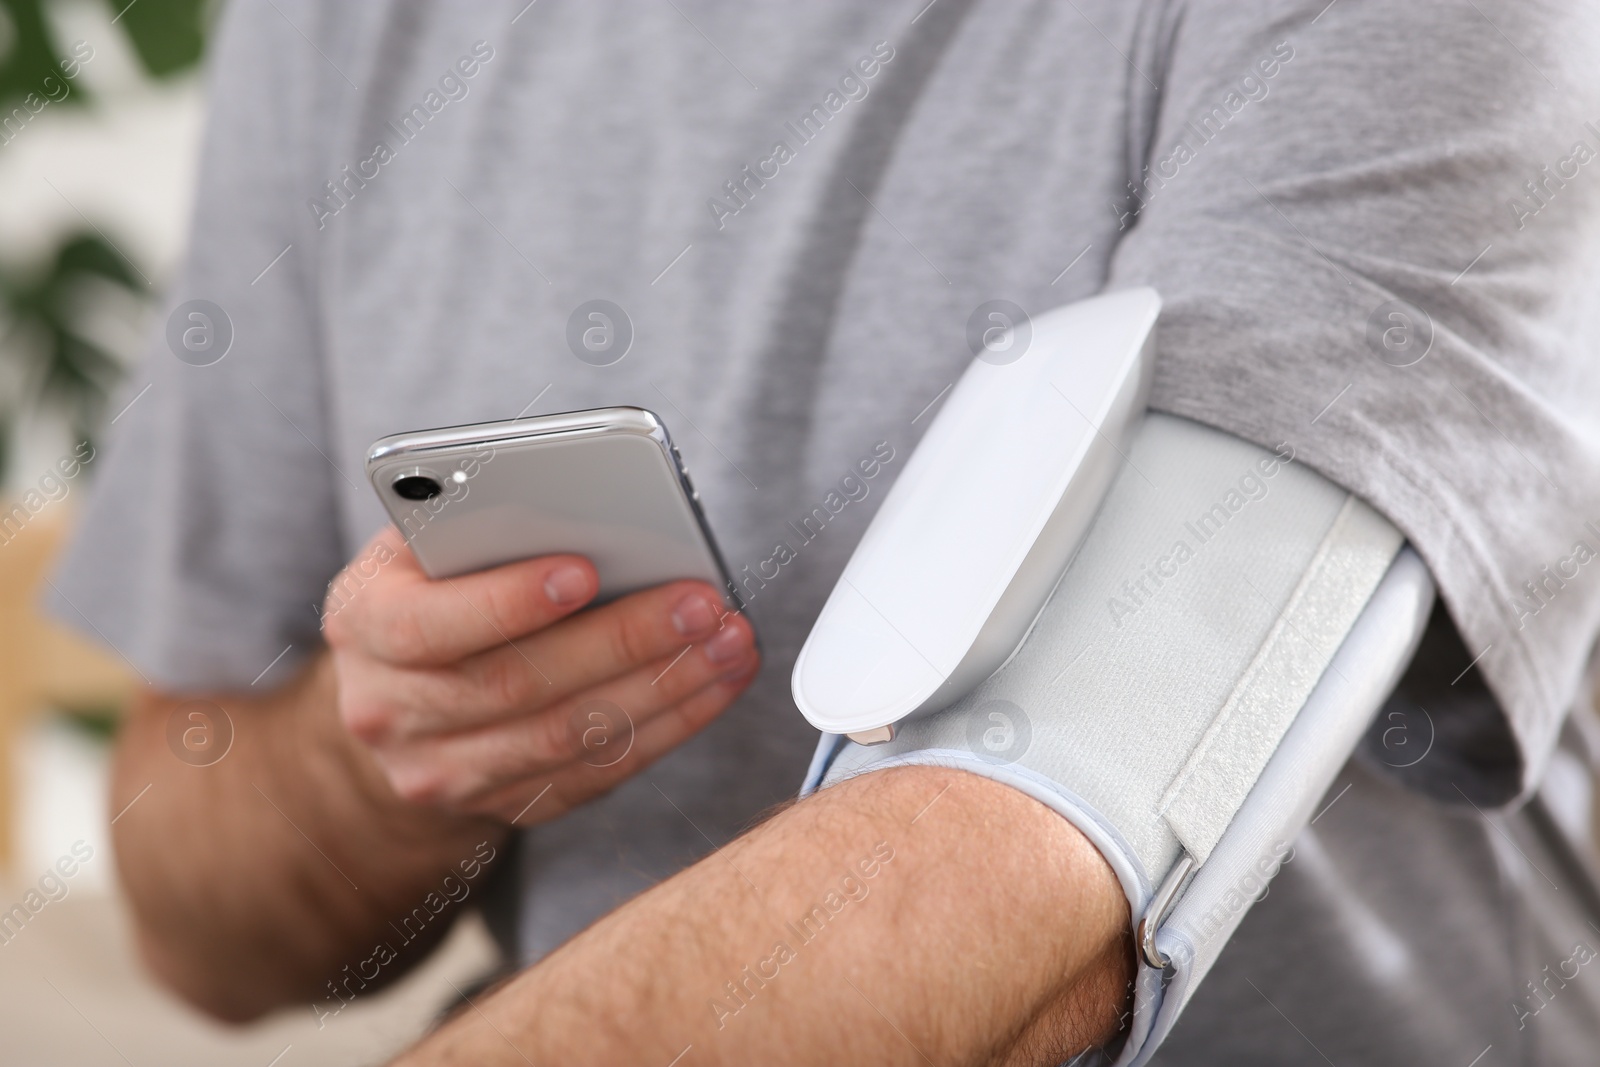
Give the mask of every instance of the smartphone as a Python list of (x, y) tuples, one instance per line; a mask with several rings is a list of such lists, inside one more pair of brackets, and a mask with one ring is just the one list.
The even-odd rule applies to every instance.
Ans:
[(365, 461), (369, 481), (427, 575), (445, 578), (535, 556), (570, 552), (588, 557), (599, 571), (598, 602), (677, 579), (701, 579), (720, 589), (731, 611), (742, 607), (681, 458), (661, 418), (642, 408), (619, 406), (399, 434), (374, 442)]

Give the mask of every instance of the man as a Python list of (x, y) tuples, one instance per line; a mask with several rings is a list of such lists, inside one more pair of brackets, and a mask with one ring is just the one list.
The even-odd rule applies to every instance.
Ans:
[[(793, 655), (870, 514), (970, 350), (967, 323), (997, 296), (1036, 312), (1111, 288), (1150, 283), (1164, 296), (1152, 407), (1271, 448), (1292, 441), (1297, 461), (1366, 500), (1418, 546), (1450, 610), (1427, 666), (1457, 678), (1487, 715), (1440, 714), (1459, 817), (1373, 777), (1332, 811), (1357, 814), (1256, 910), (1278, 925), (1246, 929), (1165, 1050), (1172, 1062), (1351, 1054), (1368, 1060), (1513, 1043), (1553, 1061), (1592, 1037), (1583, 987), (1529, 1001), (1545, 963), (1525, 942), (1458, 933), (1474, 947), (1507, 945), (1490, 977), (1365, 1029), (1344, 1020), (1399, 994), (1370, 949), (1372, 872), (1405, 869), (1421, 887), (1481, 902), (1494, 828), (1472, 809), (1517, 800), (1540, 780), (1600, 616), (1600, 590), (1584, 568), (1598, 472), (1591, 297), (1599, 270), (1592, 12), (1471, 1), (1390, 8), (1321, 2), (854, 5), (507, 5), (240, 3), (224, 19), (189, 270), (173, 295), (172, 337), (143, 371), (60, 587), (58, 609), (113, 643), (152, 683), (121, 741), (114, 804), (152, 788), (117, 824), (119, 859), (147, 960), (171, 986), (219, 1018), (244, 1019), (297, 1000), (324, 1017), (404, 970), (455, 917), (441, 878), (477, 880), (516, 843), (514, 951), (533, 968), (415, 1051), (415, 1062), (1055, 1062), (1118, 1032), (1131, 968), (1128, 908), (1106, 863), (1078, 830), (1019, 792), (981, 777), (923, 766), (871, 774), (826, 789), (691, 867), (794, 791), (813, 743), (785, 693)], [(541, 558), (437, 586), (422, 579), (359, 478), (365, 446), (389, 432), (620, 402), (658, 409), (678, 435), (751, 616), (716, 618), (710, 589), (680, 583), (585, 612), (595, 577), (581, 557)], [(768, 955), (775, 917), (803, 913), (839, 870), (876, 871), (847, 931), (745, 998), (712, 999)], [(628, 711), (633, 747), (619, 764), (592, 768), (568, 732), (572, 708), (598, 696)], [(199, 701), (234, 737), (220, 762), (186, 766), (167, 739)], [(566, 343), (569, 322), (597, 298), (620, 305), (629, 342), (597, 354)], [(859, 501), (829, 506), (830, 490), (871, 454), (883, 471)], [(1251, 978), (1251, 965), (1273, 970), (1259, 1002), (1204, 1001)], [(1454, 896), (1425, 909), (1404, 945), (1438, 943), (1424, 920), (1461, 914)], [(181, 343), (196, 310), (231, 339)], [(1470, 1026), (1493, 1006), (1502, 1015), (1482, 1044)], [(1455, 817), (1475, 819), (1473, 841), (1437, 829)], [(687, 869), (551, 951), (637, 892)], [(1516, 902), (1485, 913), (1512, 926)]]

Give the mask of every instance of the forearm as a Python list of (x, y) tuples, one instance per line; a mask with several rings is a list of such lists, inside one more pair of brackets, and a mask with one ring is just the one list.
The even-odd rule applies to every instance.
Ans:
[(963, 772), (907, 767), (847, 782), (807, 800), (615, 912), (499, 992), (480, 1002), (402, 1061), (408, 1065), (563, 1063), (670, 1063), (692, 1045), (684, 1063), (1045, 1064), (1059, 1061), (1115, 1032), (1132, 968), (1126, 903), (1113, 875), (1093, 847), (1060, 816), (1005, 786)]
[[(400, 944), (389, 923), (420, 905), (463, 860), (476, 861), (481, 841), (500, 851), (506, 830), (487, 820), (451, 816), (401, 801), (337, 720), (333, 673), (324, 654), (293, 684), (262, 699), (213, 694), (203, 698), (226, 710), (235, 734), (225, 757), (208, 766), (189, 766), (169, 749), (168, 721), (184, 700), (157, 696), (143, 699), (124, 727), (115, 760), (111, 806), (130, 805), (113, 826), (120, 874), (131, 903), (140, 947), (155, 973), (196, 1005), (224, 1019), (245, 1020), (293, 999), (321, 1000), (343, 968), (369, 957), (377, 940)], [(408, 957), (438, 938), (452, 919), (453, 906), (416, 939)], [(396, 977), (410, 961), (402, 957), (384, 966), (374, 983)]]

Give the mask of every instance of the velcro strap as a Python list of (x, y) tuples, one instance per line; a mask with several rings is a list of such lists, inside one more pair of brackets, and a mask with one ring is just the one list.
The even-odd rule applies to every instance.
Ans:
[[(1158, 810), (1189, 854), (1202, 864), (1227, 829), (1330, 661), (1389, 567), (1403, 540), (1398, 530), (1353, 495), (1345, 503), (1254, 659), (1163, 795)], [(1241, 572), (1238, 579), (1248, 585), (1250, 575)]]

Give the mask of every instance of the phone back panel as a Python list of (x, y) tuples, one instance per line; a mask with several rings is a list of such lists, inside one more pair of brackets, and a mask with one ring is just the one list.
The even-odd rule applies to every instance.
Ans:
[[(678, 578), (701, 579), (724, 591), (731, 607), (738, 601), (689, 483), (660, 421), (641, 409), (601, 409), (587, 427), (550, 433), (543, 428), (564, 415), (390, 437), (375, 445), (367, 466), (370, 480), (427, 574), (439, 579), (538, 555), (572, 553), (588, 556), (599, 570), (601, 601)], [(412, 472), (437, 479), (444, 491), (429, 501), (408, 500), (394, 491), (395, 480)]]

